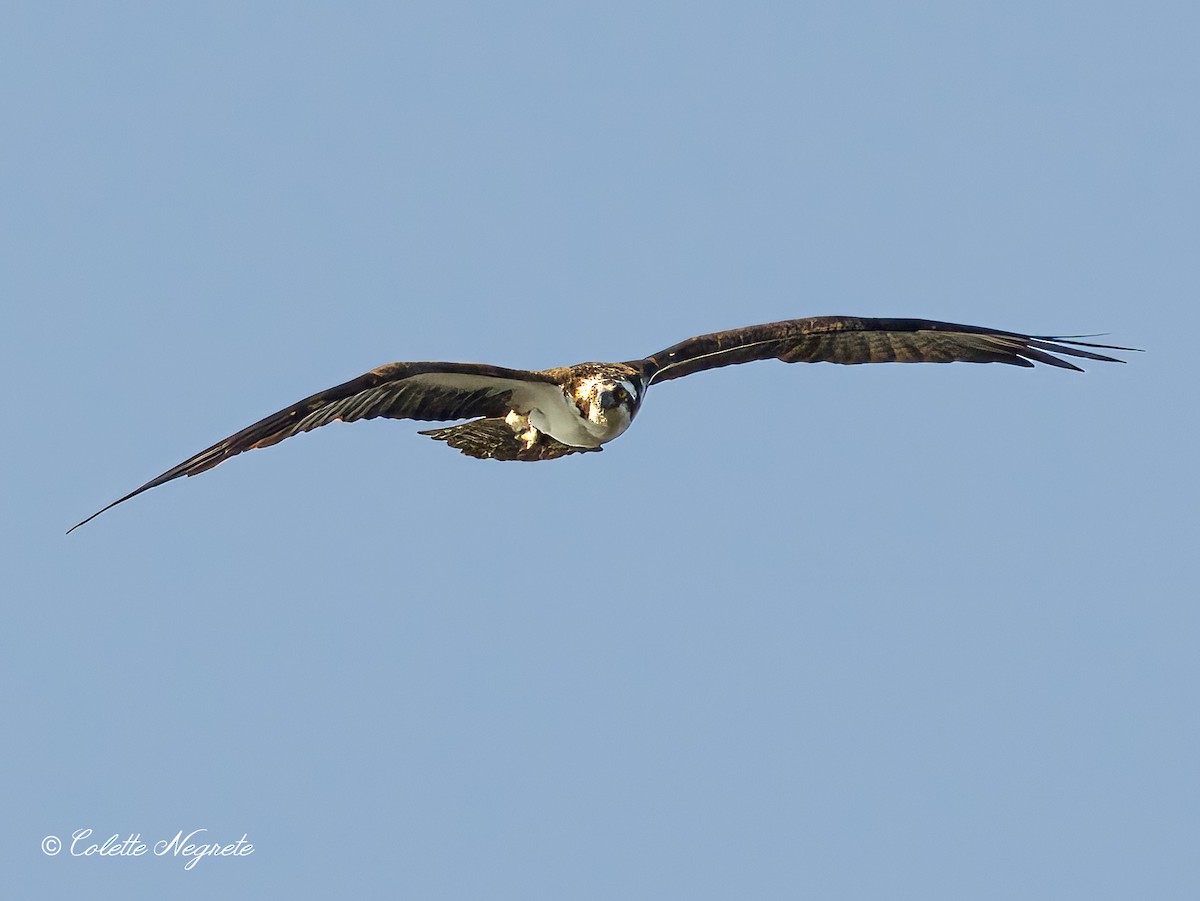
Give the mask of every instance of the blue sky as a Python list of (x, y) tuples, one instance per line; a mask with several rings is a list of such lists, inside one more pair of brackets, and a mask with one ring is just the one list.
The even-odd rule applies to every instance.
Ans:
[[(1189, 352), (1198, 317), (1200, 15), (1189, 3), (516, 4), (16, 4), (0, 37), (0, 101), (4, 114), (0, 364), (10, 391), (4, 474), (5, 626), (1, 633), (5, 897), (181, 898), (354, 895), (423, 898), (1196, 898), (1200, 777), (1195, 374)], [(831, 313), (938, 318), (1043, 334), (1103, 332), (1149, 352), (1080, 373), (995, 366), (741, 366), (655, 387), (632, 429), (604, 452), (534, 466), (466, 460), (399, 421), (330, 427), (145, 494), (64, 538), (68, 526), (210, 443), (293, 401), (391, 360), (453, 359), (532, 368), (639, 357), (694, 334), (763, 321)], [(196, 829), (222, 844), (247, 835), (251, 856), (200, 860), (45, 856), (40, 841), (84, 829), (154, 842)]]

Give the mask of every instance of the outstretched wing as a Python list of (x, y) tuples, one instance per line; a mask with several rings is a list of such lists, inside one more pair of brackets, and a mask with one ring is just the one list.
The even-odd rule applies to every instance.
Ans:
[(488, 365), (440, 362), (389, 363), (350, 381), (318, 393), (265, 418), (202, 451), (155, 478), (72, 527), (69, 533), (107, 510), (143, 492), (177, 478), (199, 474), (244, 451), (273, 445), (287, 438), (336, 421), (348, 422), (379, 417), (433, 421), (503, 416), (512, 410), (526, 414), (530, 408), (563, 401), (560, 387), (547, 373), (507, 369)]
[(1133, 350), (1137, 349), (1091, 343), (1050, 336), (1034, 336), (974, 326), (927, 320), (825, 316), (769, 323), (690, 338), (631, 365), (639, 365), (652, 383), (673, 379), (708, 369), (760, 360), (777, 359), (787, 362), (828, 362), (844, 364), (895, 362), (995, 362), (1030, 367), (1036, 362), (1079, 371), (1079, 367), (1052, 354), (1109, 362), (1124, 362), (1088, 349)]

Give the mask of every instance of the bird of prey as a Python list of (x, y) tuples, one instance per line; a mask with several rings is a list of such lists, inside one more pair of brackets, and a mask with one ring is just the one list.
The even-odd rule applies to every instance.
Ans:
[(377, 418), (468, 422), (420, 432), (475, 458), (511, 461), (539, 461), (602, 450), (602, 445), (620, 436), (631, 424), (652, 385), (710, 369), (759, 360), (850, 364), (896, 362), (991, 362), (1030, 367), (1038, 363), (1079, 371), (1079, 367), (1057, 355), (1107, 362), (1125, 362), (1095, 351), (1137, 349), (1072, 340), (1081, 336), (1037, 336), (931, 320), (822, 316), (768, 323), (693, 337), (646, 357), (623, 363), (586, 363), (539, 371), (510, 369), (486, 364), (445, 362), (399, 362), (383, 365), (347, 382), (312, 395), (231, 435), (160, 475), (72, 527), (71, 531), (121, 502), (176, 478), (199, 474), (244, 451), (270, 446), (290, 437), (339, 420), (345, 422)]

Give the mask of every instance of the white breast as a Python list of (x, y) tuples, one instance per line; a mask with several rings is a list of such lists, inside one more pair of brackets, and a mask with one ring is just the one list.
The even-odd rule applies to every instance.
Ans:
[(620, 432), (609, 436), (605, 436), (606, 429), (584, 417), (575, 403), (560, 391), (558, 396), (553, 403), (543, 403), (528, 413), (530, 423), (541, 432), (548, 434), (564, 444), (581, 447), (597, 447)]

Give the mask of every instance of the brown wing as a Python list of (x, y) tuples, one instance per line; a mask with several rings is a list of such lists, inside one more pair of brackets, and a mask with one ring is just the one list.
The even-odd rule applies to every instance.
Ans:
[(844, 364), (895, 362), (996, 362), (1028, 367), (1040, 363), (1079, 371), (1079, 367), (1050, 353), (1107, 362), (1124, 362), (1084, 348), (1134, 350), (1130, 348), (1091, 343), (1050, 336), (1032, 336), (987, 328), (927, 320), (825, 316), (769, 323), (691, 338), (648, 357), (638, 363), (652, 383), (674, 379), (703, 370), (759, 360), (778, 359), (787, 362), (828, 362)]
[(68, 533), (116, 505), (143, 492), (177, 478), (199, 474), (244, 451), (273, 445), (287, 438), (336, 421), (348, 422), (379, 417), (433, 421), (455, 420), (483, 416), (503, 416), (515, 409), (522, 413), (538, 401), (562, 403), (561, 390), (551, 375), (477, 364), (433, 362), (389, 363), (350, 381), (318, 393), (265, 418), (202, 451), (76, 524)]

